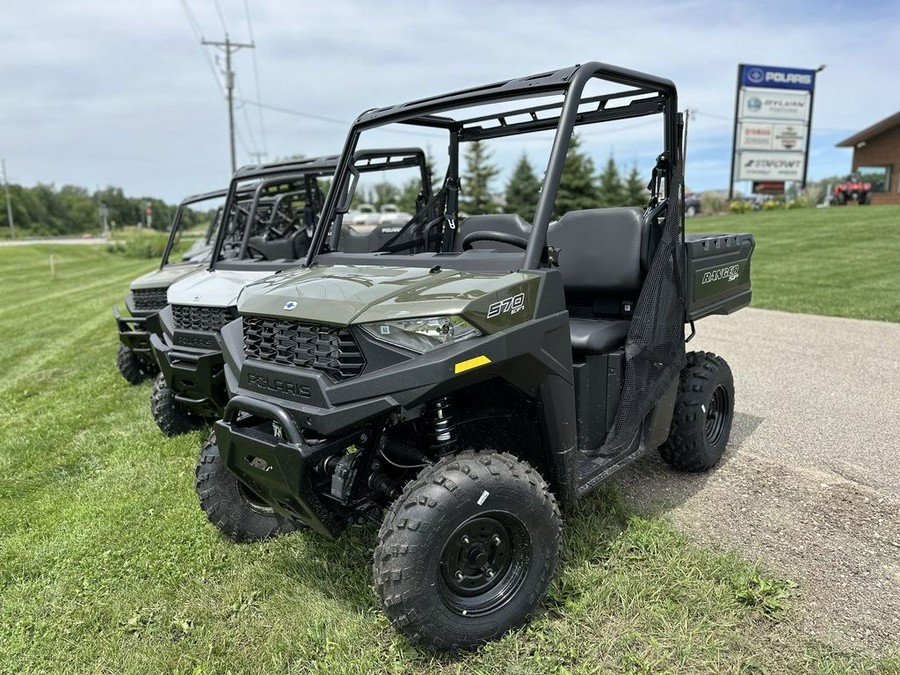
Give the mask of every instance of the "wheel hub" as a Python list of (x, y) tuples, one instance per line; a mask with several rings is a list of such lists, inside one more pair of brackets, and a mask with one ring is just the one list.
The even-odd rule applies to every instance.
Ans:
[(705, 430), (706, 436), (710, 444), (715, 445), (718, 443), (722, 436), (728, 417), (730, 403), (728, 393), (724, 386), (718, 385), (714, 391), (706, 411)]
[(450, 608), (461, 614), (469, 616), (489, 613), (504, 604), (521, 583), (527, 570), (527, 561), (530, 556), (530, 541), (520, 521), (508, 514), (496, 514), (475, 517), (462, 524), (448, 540), (441, 554), (440, 587), (444, 598)]

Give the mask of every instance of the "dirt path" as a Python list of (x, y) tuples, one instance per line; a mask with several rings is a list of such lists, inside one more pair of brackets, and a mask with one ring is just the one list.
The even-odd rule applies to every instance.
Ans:
[(615, 481), (635, 508), (663, 512), (698, 542), (737, 552), (797, 581), (801, 613), (809, 632), (836, 640), (838, 644), (878, 654), (900, 646), (900, 325), (747, 309), (731, 317), (711, 318), (698, 324), (701, 334), (688, 348), (714, 351), (729, 360), (735, 375), (737, 412), (732, 440), (724, 462), (707, 476), (680, 476), (671, 471), (655, 456), (648, 456), (621, 474)]

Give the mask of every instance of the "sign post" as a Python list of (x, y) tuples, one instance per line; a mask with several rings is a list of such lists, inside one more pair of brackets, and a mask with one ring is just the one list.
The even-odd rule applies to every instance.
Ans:
[(738, 71), (729, 194), (729, 200), (733, 199), (735, 181), (749, 181), (770, 183), (799, 182), (805, 189), (810, 141), (810, 128), (816, 71), (805, 69), (739, 64)]

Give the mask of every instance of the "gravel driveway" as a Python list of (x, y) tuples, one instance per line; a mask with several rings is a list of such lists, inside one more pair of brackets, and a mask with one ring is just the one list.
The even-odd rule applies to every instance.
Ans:
[(877, 653), (900, 648), (900, 324), (896, 324), (748, 309), (729, 317), (714, 317), (698, 322), (699, 333), (688, 349), (714, 351), (730, 362), (736, 383), (736, 420), (726, 458), (712, 473), (698, 476), (675, 475), (653, 453), (620, 474), (614, 481), (638, 510), (662, 512), (696, 540), (721, 549), (734, 550), (797, 582), (802, 621), (811, 633), (832, 639), (842, 646)]

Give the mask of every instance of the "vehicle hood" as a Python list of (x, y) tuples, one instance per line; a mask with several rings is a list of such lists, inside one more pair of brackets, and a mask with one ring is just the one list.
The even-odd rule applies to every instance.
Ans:
[(250, 271), (222, 270), (210, 271), (206, 269), (202, 269), (171, 285), (168, 290), (167, 297), (169, 304), (214, 307), (227, 307), (234, 306), (243, 287), (250, 283), (257, 281), (273, 274), (271, 270)]
[(146, 274), (132, 281), (130, 285), (130, 289), (164, 288), (168, 287), (175, 282), (195, 272), (203, 267), (203, 263), (182, 263), (178, 264), (173, 264)]
[(318, 266), (311, 269), (295, 269), (248, 286), (242, 291), (237, 310), (242, 314), (272, 316), (342, 326), (358, 323), (408, 318), (462, 314), (473, 304), (482, 304), (494, 297), (524, 285), (537, 287), (537, 275), (525, 273), (485, 273), (444, 270), (433, 272), (426, 268), (367, 266)]

